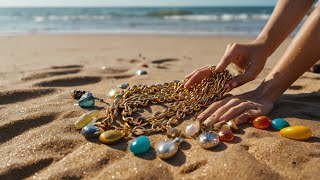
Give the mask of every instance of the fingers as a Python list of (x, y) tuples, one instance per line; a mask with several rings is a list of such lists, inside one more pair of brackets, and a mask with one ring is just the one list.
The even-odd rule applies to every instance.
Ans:
[(257, 72), (253, 70), (253, 69), (249, 67), (249, 69), (242, 74), (234, 77), (229, 81), (225, 84), (228, 86), (232, 89), (240, 86), (250, 81), (254, 80), (257, 76)]
[(246, 111), (238, 117), (234, 119), (235, 123), (238, 124), (243, 124), (248, 122), (251, 121), (257, 117), (263, 115), (262, 111), (258, 110), (248, 110)]
[(237, 46), (238, 48), (238, 45), (234, 43), (228, 45), (226, 50), (223, 56), (217, 65), (215, 69), (216, 72), (221, 72), (226, 69), (227, 66), (234, 60), (238, 53)]
[(187, 79), (189, 79), (191, 77), (197, 72), (206, 68), (208, 68), (208, 66), (204, 66), (204, 67), (197, 69), (193, 71), (189, 74), (186, 76), (184, 77)]
[(230, 96), (230, 98), (226, 98), (222, 100), (212, 103), (208, 108), (199, 115), (198, 114), (197, 119), (201, 120), (199, 121), (203, 121), (205, 120), (212, 114), (221, 106), (228, 102), (231, 98)]
[(204, 68), (200, 70), (199, 70), (192, 75), (185, 84), (185, 88), (189, 89), (190, 88), (195, 84), (199, 82), (203, 79), (208, 77), (212, 74), (211, 70), (207, 67), (205, 68)]
[(237, 117), (247, 111), (253, 109), (253, 110), (256, 109), (256, 105), (254, 103), (248, 102), (243, 102), (243, 100), (240, 104), (239, 102), (238, 105), (236, 105), (230, 108), (228, 107), (221, 107), (221, 109), (224, 108), (228, 109), (223, 111), (225, 111), (225, 112), (219, 119), (219, 121), (228, 121), (233, 119)]

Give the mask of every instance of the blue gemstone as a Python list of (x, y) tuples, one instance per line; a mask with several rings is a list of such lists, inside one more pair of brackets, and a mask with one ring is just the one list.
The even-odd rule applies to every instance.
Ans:
[(138, 154), (142, 154), (148, 151), (150, 147), (150, 141), (148, 137), (144, 136), (140, 136), (133, 140), (133, 141), (130, 145), (130, 150), (133, 154), (137, 155)]
[(87, 124), (89, 125), (84, 126), (81, 131), (82, 134), (86, 137), (96, 137), (100, 135), (101, 134), (101, 130), (97, 127), (91, 124)]
[(95, 103), (94, 97), (93, 97), (92, 93), (88, 92), (89, 93), (84, 93), (86, 94), (82, 95), (78, 102), (79, 106), (83, 108), (93, 108)]
[(290, 126), (288, 122), (284, 119), (280, 118), (275, 118), (277, 119), (272, 120), (272, 127), (278, 130), (280, 130), (286, 127)]

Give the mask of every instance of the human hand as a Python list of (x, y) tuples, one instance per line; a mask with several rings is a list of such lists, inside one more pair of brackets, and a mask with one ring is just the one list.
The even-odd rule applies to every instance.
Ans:
[[(262, 70), (267, 60), (268, 56), (264, 49), (264, 45), (255, 41), (248, 44), (239, 44), (233, 43), (228, 45), (225, 53), (215, 69), (216, 72), (221, 72), (226, 69), (226, 68), (230, 63), (234, 63), (237, 67), (244, 71), (243, 73), (235, 77), (231, 80), (226, 83), (226, 88), (230, 90), (234, 88), (242, 85), (246, 83), (255, 79)], [(210, 76), (211, 72), (210, 67), (206, 66), (195, 70), (184, 78), (189, 79), (184, 86), (188, 89), (196, 83), (200, 82), (201, 80)]]
[(219, 101), (213, 103), (203, 112), (197, 117), (203, 124), (211, 129), (213, 124), (219, 121), (228, 121), (234, 119), (237, 124), (242, 124), (254, 119), (255, 118), (262, 115), (266, 115), (272, 110), (273, 106), (273, 101), (267, 97), (262, 95), (262, 93), (258, 90), (254, 90), (240, 95), (228, 97)]

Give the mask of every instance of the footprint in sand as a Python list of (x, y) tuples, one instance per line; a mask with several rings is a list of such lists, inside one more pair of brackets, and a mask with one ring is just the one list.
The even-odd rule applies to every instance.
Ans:
[(35, 84), (32, 86), (39, 87), (65, 87), (80, 86), (90, 84), (94, 84), (100, 82), (102, 79), (102, 77), (96, 76), (67, 76), (63, 77), (49, 80), (45, 80)]
[(48, 78), (48, 77), (66, 75), (71, 74), (75, 74), (80, 72), (83, 67), (84, 66), (76, 65), (68, 65), (66, 66), (52, 66), (51, 68), (47, 69), (40, 70), (40, 72), (30, 74), (25, 77), (22, 78), (23, 82), (24, 81), (39, 79)]
[(168, 69), (171, 64), (169, 62), (179, 61), (179, 59), (173, 58), (166, 58), (162, 59), (159, 59), (151, 61), (153, 65), (154, 63), (155, 65), (155, 67), (159, 69)]
[(207, 162), (206, 160), (200, 160), (202, 161), (197, 161), (188, 165), (185, 166), (181, 169), (180, 174), (189, 174), (194, 171), (195, 171), (208, 163)]
[(51, 88), (47, 88), (45, 89), (30, 89), (14, 90), (4, 91), (0, 92), (0, 96), (1, 102), (0, 100), (0, 105), (14, 103), (24, 101), (38, 97), (50, 94), (52, 94), (57, 91), (57, 89)]

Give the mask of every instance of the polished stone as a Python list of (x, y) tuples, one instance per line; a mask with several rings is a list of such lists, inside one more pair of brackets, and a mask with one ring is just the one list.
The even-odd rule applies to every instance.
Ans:
[(228, 142), (233, 141), (234, 137), (234, 135), (232, 131), (228, 129), (223, 129), (219, 131), (218, 136), (219, 134), (219, 138), (221, 141)]
[(156, 151), (159, 158), (164, 159), (168, 159), (175, 155), (177, 153), (179, 146), (180, 143), (183, 142), (183, 138), (179, 137), (178, 137), (171, 141), (168, 141), (167, 140), (160, 142), (157, 146)]
[(261, 129), (268, 129), (271, 125), (271, 119), (269, 117), (265, 116), (260, 116), (256, 118), (255, 118), (252, 123), (254, 124), (252, 125), (256, 128)]
[(123, 89), (126, 89), (129, 85), (129, 83), (122, 83), (124, 84), (120, 84), (116, 87)]
[(202, 148), (206, 149), (209, 149), (214, 147), (217, 146), (220, 142), (218, 134), (217, 134), (213, 132), (204, 132), (202, 133), (198, 136), (197, 140), (198, 146), (199, 144)]
[(84, 136), (89, 138), (93, 137), (97, 137), (102, 133), (102, 129), (101, 129), (98, 127), (94, 125), (90, 124), (89, 124), (85, 126), (84, 126), (81, 131), (81, 132)]
[(148, 137), (146, 136), (140, 136), (136, 138), (135, 138), (131, 144), (130, 145), (130, 150), (133, 154), (137, 155), (139, 154), (143, 154), (147, 152), (149, 150), (150, 146), (150, 141)]
[(305, 126), (289, 126), (291, 127), (287, 127), (280, 130), (280, 135), (287, 138), (297, 140), (305, 140), (309, 139), (312, 135), (312, 132), (310, 128)]
[(275, 118), (277, 119), (273, 119), (272, 122), (272, 127), (277, 130), (280, 130), (286, 127), (290, 126), (288, 122), (284, 119), (280, 118)]
[(95, 103), (95, 100), (92, 94), (93, 93), (88, 92), (83, 95), (81, 97), (78, 102), (79, 106), (83, 108), (93, 108)]
[(135, 74), (141, 76), (139, 75), (144, 75), (148, 74), (147, 71), (143, 70), (137, 70)]
[(79, 118), (75, 123), (75, 125), (76, 129), (80, 129), (82, 128), (91, 122), (96, 118), (99, 116), (99, 111), (95, 110), (88, 112), (79, 117)]
[(99, 136), (99, 140), (103, 143), (108, 144), (113, 144), (121, 140), (124, 136), (124, 135), (121, 131), (117, 130), (109, 130), (104, 132)]

